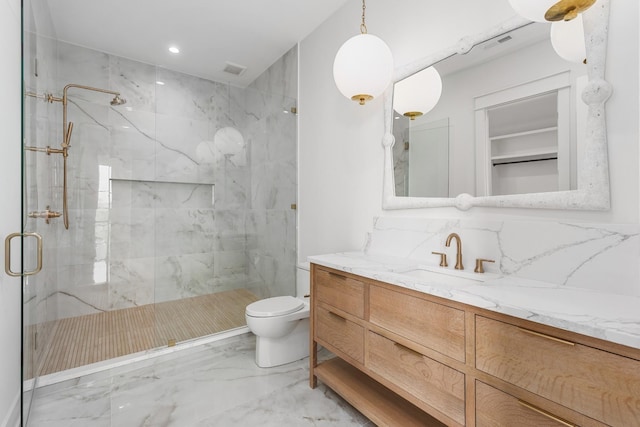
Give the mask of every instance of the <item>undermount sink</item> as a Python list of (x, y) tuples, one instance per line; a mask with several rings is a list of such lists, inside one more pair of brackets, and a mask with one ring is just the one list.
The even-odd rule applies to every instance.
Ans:
[(473, 285), (477, 285), (488, 280), (496, 279), (500, 275), (489, 273), (481, 274), (449, 269), (442, 267), (419, 266), (395, 272), (398, 274), (416, 279), (422, 282), (426, 282), (436, 284), (455, 286)]

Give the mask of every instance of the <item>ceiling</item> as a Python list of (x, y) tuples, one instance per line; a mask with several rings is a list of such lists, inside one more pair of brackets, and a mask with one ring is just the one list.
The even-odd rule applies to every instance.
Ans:
[[(226, 82), (243, 87), (249, 84), (285, 53), (316, 28), (348, 0), (245, 0), (241, 1), (219, 0), (120, 0), (98, 1), (76, 0), (50, 0), (49, 5), (57, 39), (63, 41), (216, 81)], [(245, 72), (238, 77), (223, 71), (227, 62), (247, 67)], [(172, 44), (180, 48), (180, 54), (172, 54), (167, 50)]]

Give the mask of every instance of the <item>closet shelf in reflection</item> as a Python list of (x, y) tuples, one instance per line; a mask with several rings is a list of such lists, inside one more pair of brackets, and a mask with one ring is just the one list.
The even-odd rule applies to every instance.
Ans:
[(493, 156), (491, 159), (493, 165), (496, 165), (510, 163), (517, 163), (530, 161), (547, 160), (552, 160), (557, 159), (558, 154), (558, 150), (541, 149), (539, 150), (533, 150), (526, 152), (516, 153), (505, 155)]
[(169, 184), (173, 184), (196, 185), (210, 185), (212, 186), (216, 183), (210, 182), (199, 182), (177, 181), (151, 180), (139, 179), (116, 178), (110, 178), (110, 181), (121, 182), (133, 182), (146, 183)]
[(489, 136), (489, 140), (493, 141), (496, 140), (514, 138), (525, 136), (557, 131), (557, 126), (553, 126), (555, 127), (550, 127), (514, 133), (502, 135)]

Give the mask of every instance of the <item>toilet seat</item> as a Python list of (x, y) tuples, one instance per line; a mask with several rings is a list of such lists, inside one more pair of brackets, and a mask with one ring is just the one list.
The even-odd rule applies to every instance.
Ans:
[(282, 296), (278, 297), (274, 297), (265, 299), (249, 304), (246, 308), (246, 315), (254, 317), (273, 317), (280, 316), (296, 312), (304, 307), (304, 302), (297, 298), (290, 296)]

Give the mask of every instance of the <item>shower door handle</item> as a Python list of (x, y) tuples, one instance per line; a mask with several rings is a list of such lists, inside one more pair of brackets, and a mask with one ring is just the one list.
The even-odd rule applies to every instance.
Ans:
[[(5, 271), (7, 275), (14, 277), (29, 276), (37, 274), (42, 270), (43, 250), (42, 236), (37, 233), (33, 232), (31, 233), (13, 233), (7, 236), (5, 240)], [(35, 237), (37, 240), (37, 264), (36, 269), (28, 272), (18, 273), (11, 271), (11, 240), (16, 237)]]

